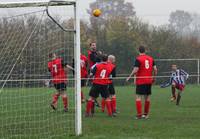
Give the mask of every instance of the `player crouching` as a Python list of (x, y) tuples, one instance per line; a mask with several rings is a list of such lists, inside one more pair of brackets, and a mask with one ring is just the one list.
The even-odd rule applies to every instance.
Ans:
[(56, 87), (57, 92), (53, 95), (53, 99), (51, 105), (52, 109), (56, 110), (57, 103), (59, 96), (62, 96), (63, 103), (64, 107), (64, 111), (67, 112), (68, 110), (68, 99), (66, 93), (65, 94), (66, 89), (67, 77), (65, 68), (67, 68), (73, 70), (73, 68), (65, 63), (64, 63), (62, 58), (58, 58), (56, 54), (54, 53), (53, 53), (49, 55), (49, 58), (51, 58), (51, 61), (48, 62), (48, 66), (49, 72), (50, 72), (53, 79), (53, 81), (52, 79), (55, 89)]
[(93, 116), (92, 109), (94, 107), (94, 103), (95, 99), (99, 97), (99, 94), (101, 94), (101, 96), (104, 100), (105, 98), (105, 102), (107, 110), (108, 116), (112, 116), (111, 99), (110, 101), (108, 87), (109, 82), (109, 78), (110, 76), (113, 72), (113, 70), (107, 62), (108, 56), (106, 55), (102, 55), (102, 62), (94, 65), (91, 70), (91, 73), (93, 77), (92, 83), (93, 83), (89, 93), (90, 98), (88, 100), (86, 106), (86, 112), (85, 116), (87, 117), (89, 116)]

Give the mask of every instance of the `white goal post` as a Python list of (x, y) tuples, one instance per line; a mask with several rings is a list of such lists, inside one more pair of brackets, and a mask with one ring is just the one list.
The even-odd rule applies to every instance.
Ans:
[[(75, 134), (78, 136), (82, 134), (82, 123), (81, 104), (81, 85), (80, 66), (80, 13), (79, 8), (80, 6), (79, 1), (81, 0), (68, 1), (70, 0), (51, 0), (53, 1), (45, 2), (42, 1), (38, 2), (39, 1), (33, 2), (25, 2), (27, 1), (21, 2), (5, 2), (1, 3), (0, 1), (0, 8), (8, 8), (35, 7), (46, 7), (47, 9), (46, 11), (48, 16), (48, 6), (64, 6), (69, 5), (74, 7), (74, 15), (74, 29), (67, 29), (55, 21), (53, 21), (56, 24), (63, 30), (67, 32), (67, 31), (75, 33), (74, 34), (74, 60), (75, 74), (74, 87), (75, 99), (74, 103), (75, 107), (74, 113), (75, 112), (74, 122), (75, 128)], [(3, 85), (3, 87), (4, 87), (9, 78), (10, 75), (8, 75)], [(53, 20), (53, 19), (49, 14), (49, 18), (50, 18)], [(14, 69), (14, 68), (15, 67), (11, 68)]]

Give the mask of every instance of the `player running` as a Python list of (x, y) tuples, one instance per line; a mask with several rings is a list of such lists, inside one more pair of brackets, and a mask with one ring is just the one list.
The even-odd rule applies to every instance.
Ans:
[(67, 76), (65, 68), (67, 68), (73, 70), (73, 68), (65, 63), (64, 62), (62, 58), (58, 58), (56, 54), (54, 53), (53, 53), (49, 55), (49, 58), (51, 58), (51, 61), (48, 62), (48, 66), (49, 72), (50, 72), (53, 79), (52, 81), (57, 91), (55, 94), (53, 94), (52, 102), (50, 106), (52, 107), (52, 109), (56, 110), (57, 104), (57, 103), (59, 96), (61, 96), (63, 101), (64, 109), (65, 112), (69, 111), (68, 110), (68, 99), (66, 93), (65, 94), (67, 81)]
[[(111, 55), (109, 55), (108, 58), (108, 63), (110, 67), (113, 71), (109, 81), (108, 84), (110, 85), (108, 85), (110, 100), (111, 98), (111, 104), (112, 108), (113, 116), (116, 116), (116, 99), (115, 90), (113, 82), (112, 77), (116, 77), (116, 69), (115, 60), (115, 56)], [(102, 112), (104, 112), (105, 108), (105, 100), (106, 99), (102, 98), (102, 104), (101, 102)]]
[[(88, 79), (86, 79), (88, 76), (87, 68), (88, 64), (88, 60), (86, 56), (82, 54), (81, 53), (80, 59), (81, 59), (80, 63), (81, 61), (81, 87), (85, 87), (86, 83), (86, 80)], [(81, 100), (83, 104), (85, 101), (84, 94), (82, 90), (81, 91)]]
[[(139, 49), (139, 55), (136, 59), (134, 67), (131, 74), (130, 75), (126, 80), (129, 81), (131, 77), (135, 75), (136, 77), (136, 104), (137, 114), (136, 119), (140, 119), (142, 118), (147, 119), (149, 115), (150, 106), (150, 102), (151, 88), (153, 83), (155, 79), (152, 77), (157, 75), (157, 69), (153, 58), (152, 57), (145, 54), (145, 48), (144, 46), (140, 46)], [(144, 112), (142, 115), (142, 99), (143, 97), (145, 101), (144, 104)]]
[[(184, 91), (186, 80), (188, 79), (189, 75), (189, 74), (182, 69), (178, 69), (177, 67), (178, 66), (174, 64), (170, 67), (172, 68), (172, 72), (169, 83), (163, 84), (162, 83), (161, 88), (163, 88), (167, 87), (171, 85), (171, 89), (172, 93), (171, 101), (175, 101), (176, 99), (176, 105), (179, 105), (180, 104), (181, 96), (182, 92)], [(178, 90), (178, 94), (176, 96), (176, 89)]]
[(103, 99), (104, 97), (107, 110), (108, 116), (112, 116), (111, 99), (110, 101), (108, 88), (109, 80), (110, 80), (109, 78), (112, 73), (113, 75), (113, 70), (107, 62), (108, 57), (106, 56), (108, 55), (102, 55), (102, 60), (104, 61), (100, 63), (93, 66), (91, 72), (94, 78), (92, 82), (93, 82), (91, 89), (89, 93), (90, 98), (88, 99), (86, 107), (86, 117), (91, 116), (93, 115), (92, 110), (92, 109), (94, 106), (94, 100), (99, 97), (99, 95), (100, 93)]

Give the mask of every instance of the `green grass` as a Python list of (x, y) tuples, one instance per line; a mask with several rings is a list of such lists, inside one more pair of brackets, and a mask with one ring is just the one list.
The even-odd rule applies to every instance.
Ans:
[[(73, 131), (74, 127), (73, 120), (74, 116), (72, 111), (74, 111), (73, 106), (72, 99), (70, 104), (71, 109), (69, 113), (62, 113), (62, 106), (60, 100), (58, 111), (54, 112), (50, 109), (48, 105), (51, 99), (51, 94), (55, 91), (52, 89), (23, 89), (25, 90), (20, 92), (15, 89), (8, 89), (0, 95), (0, 138), (19, 139), (41, 139), (45, 138), (60, 139), (68, 138), (69, 139), (114, 139), (158, 139), (162, 138), (187, 139), (195, 139), (200, 138), (200, 100), (199, 102), (200, 97), (199, 86), (188, 85), (182, 96), (181, 105), (178, 107), (173, 103), (169, 101), (170, 97), (170, 88), (162, 89), (155, 87), (153, 89), (152, 101), (150, 119), (146, 120), (135, 120), (134, 118), (136, 113), (135, 109), (134, 94), (134, 87), (116, 87), (117, 97), (117, 107), (120, 112), (116, 118), (107, 117), (106, 113), (101, 113), (98, 108), (93, 118), (87, 118), (83, 117), (83, 135), (79, 137), (73, 136), (74, 132)], [(70, 98), (73, 99), (73, 90), (68, 90)], [(88, 87), (83, 90), (88, 93)], [(85, 108), (85, 103), (83, 106), (83, 113)]]

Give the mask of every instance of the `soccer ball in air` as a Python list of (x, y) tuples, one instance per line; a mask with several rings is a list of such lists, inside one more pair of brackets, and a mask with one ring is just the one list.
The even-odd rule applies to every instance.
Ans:
[(94, 11), (93, 9), (93, 14), (95, 17), (99, 17), (101, 14), (101, 10), (99, 9), (95, 9)]

